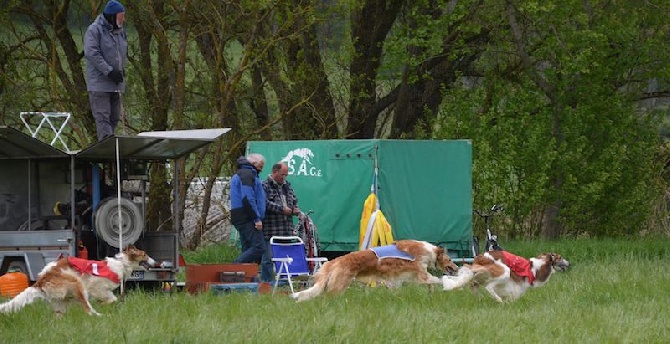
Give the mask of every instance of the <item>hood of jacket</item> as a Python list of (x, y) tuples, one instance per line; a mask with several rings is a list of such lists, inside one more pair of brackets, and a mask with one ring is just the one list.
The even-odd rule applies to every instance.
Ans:
[(243, 166), (249, 166), (253, 167), (253, 165), (245, 158), (247, 157), (241, 157), (237, 159), (237, 167), (239, 168), (243, 168)]

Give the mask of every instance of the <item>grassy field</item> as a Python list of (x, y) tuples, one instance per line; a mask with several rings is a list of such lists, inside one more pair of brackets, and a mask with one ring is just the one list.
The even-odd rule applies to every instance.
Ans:
[(88, 317), (79, 306), (72, 308), (62, 319), (55, 319), (45, 302), (36, 303), (15, 314), (0, 316), (0, 343), (310, 343), (594, 343), (661, 343), (670, 341), (670, 291), (670, 273), (666, 270), (670, 259), (669, 240), (588, 240), (545, 242), (503, 242), (506, 249), (525, 256), (531, 256), (543, 251), (557, 251), (574, 264), (569, 271), (556, 274), (546, 286), (531, 290), (517, 302), (500, 305), (488, 296), (479, 297), (466, 290), (447, 292), (411, 285), (397, 289), (353, 287), (340, 297), (324, 297), (303, 303), (296, 303), (284, 294), (270, 295), (235, 293), (221, 296), (205, 294), (195, 296), (180, 292), (169, 294), (134, 291), (127, 294), (124, 301), (113, 305), (95, 305), (104, 317)]

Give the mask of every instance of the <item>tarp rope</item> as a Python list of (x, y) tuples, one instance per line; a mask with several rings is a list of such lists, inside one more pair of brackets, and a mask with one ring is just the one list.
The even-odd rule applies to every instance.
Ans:
[(388, 245), (393, 243), (394, 239), (392, 233), (392, 228), (386, 219), (380, 208), (379, 196), (377, 197), (379, 169), (377, 156), (375, 154), (373, 179), (371, 185), (371, 192), (364, 204), (363, 211), (361, 217), (360, 232), (360, 242), (359, 249), (363, 250), (371, 247)]

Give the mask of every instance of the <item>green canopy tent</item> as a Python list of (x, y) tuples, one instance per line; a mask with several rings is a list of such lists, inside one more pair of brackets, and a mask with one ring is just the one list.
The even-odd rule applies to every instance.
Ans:
[(279, 161), (285, 161), (289, 168), (289, 179), (299, 197), (299, 205), (303, 210), (314, 209), (312, 217), (319, 231), (322, 251), (356, 251), (359, 245), (360, 220), (364, 202), (370, 192), (370, 182), (373, 177), (376, 162), (378, 166), (378, 185), (377, 194), (381, 208), (393, 229), (393, 235), (396, 240), (405, 239), (424, 240), (448, 248), (452, 256), (471, 256), (472, 232), (472, 146), (470, 140), (389, 140), (372, 139), (366, 140), (276, 141), (250, 141), (247, 145), (247, 153), (260, 153), (266, 157), (266, 168), (261, 177), (266, 178), (270, 172), (270, 166)]

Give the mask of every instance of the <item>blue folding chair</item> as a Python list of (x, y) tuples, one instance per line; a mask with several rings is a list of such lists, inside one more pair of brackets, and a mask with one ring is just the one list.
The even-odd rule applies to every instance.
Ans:
[[(306, 255), (305, 245), (302, 239), (297, 236), (274, 236), (270, 238), (270, 244), (272, 251), (272, 260), (275, 266), (275, 280), (273, 292), (274, 293), (279, 283), (279, 279), (286, 280), (292, 293), (294, 292), (292, 277), (301, 276), (311, 276), (316, 273), (323, 263), (327, 261), (327, 258), (319, 257), (308, 258)], [(309, 262), (313, 262), (314, 268), (312, 272), (309, 267)]]

